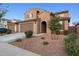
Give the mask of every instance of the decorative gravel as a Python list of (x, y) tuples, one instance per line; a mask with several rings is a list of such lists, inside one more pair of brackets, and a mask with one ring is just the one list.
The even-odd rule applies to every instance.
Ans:
[[(13, 42), (9, 43), (11, 44), (24, 49), (27, 50), (31, 51), (32, 52), (36, 53), (43, 56), (66, 56), (67, 55), (65, 51), (64, 42), (64, 35), (59, 35), (57, 40), (57, 36), (54, 37), (56, 38), (52, 40), (51, 37), (51, 35), (47, 34), (43, 34), (45, 35), (35, 36), (31, 38), (26, 38), (21, 41), (22, 42)], [(44, 45), (43, 42), (48, 42), (48, 44)], [(40, 37), (45, 37), (43, 39)], [(53, 34), (52, 36), (54, 36)]]

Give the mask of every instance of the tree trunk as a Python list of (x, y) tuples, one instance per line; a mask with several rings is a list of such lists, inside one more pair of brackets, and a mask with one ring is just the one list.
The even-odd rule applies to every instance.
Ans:
[(58, 32), (57, 35), (57, 40), (58, 40), (60, 32)]

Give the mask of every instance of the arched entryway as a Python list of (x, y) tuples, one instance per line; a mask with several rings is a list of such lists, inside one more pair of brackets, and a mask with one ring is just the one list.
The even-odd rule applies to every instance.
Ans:
[(47, 26), (45, 21), (44, 20), (41, 24), (41, 31), (42, 33), (46, 33), (46, 28)]

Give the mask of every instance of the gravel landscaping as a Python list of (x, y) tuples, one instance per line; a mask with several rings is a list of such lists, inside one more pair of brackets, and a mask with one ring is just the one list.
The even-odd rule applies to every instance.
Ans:
[[(32, 52), (36, 53), (43, 56), (66, 56), (67, 55), (65, 51), (64, 42), (64, 35), (59, 35), (58, 40), (57, 39), (53, 39), (53, 40), (49, 37), (52, 37), (48, 34), (42, 34), (44, 35), (34, 36), (31, 38), (26, 38), (21, 40), (23, 41), (16, 41), (9, 43), (11, 44), (24, 49), (27, 50), (31, 51)], [(57, 37), (57, 36), (56, 35), (56, 37)]]

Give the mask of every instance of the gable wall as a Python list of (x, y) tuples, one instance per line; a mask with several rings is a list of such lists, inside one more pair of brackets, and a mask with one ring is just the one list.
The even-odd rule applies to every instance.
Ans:
[(30, 12), (33, 16), (32, 19), (36, 19), (37, 18), (37, 14), (36, 10), (28, 10), (28, 11), (24, 13), (24, 20), (29, 20), (30, 19), (29, 16)]

